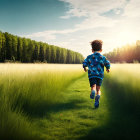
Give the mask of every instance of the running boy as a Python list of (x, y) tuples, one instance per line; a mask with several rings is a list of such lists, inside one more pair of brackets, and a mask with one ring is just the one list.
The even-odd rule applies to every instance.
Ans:
[[(92, 50), (92, 54), (88, 56), (87, 57), (84, 61), (83, 63), (83, 67), (85, 72), (87, 71), (86, 67), (88, 67), (88, 76), (91, 89), (90, 99), (94, 99), (94, 96), (95, 98), (95, 105), (94, 103), (95, 108), (99, 107), (99, 101), (101, 93), (100, 89), (104, 76), (104, 66), (106, 67), (106, 71), (109, 72), (110, 67), (110, 63), (106, 58), (106, 57), (100, 54), (102, 51), (102, 46), (103, 42), (100, 40), (95, 40), (91, 42)], [(95, 93), (97, 94), (96, 97), (95, 97)]]

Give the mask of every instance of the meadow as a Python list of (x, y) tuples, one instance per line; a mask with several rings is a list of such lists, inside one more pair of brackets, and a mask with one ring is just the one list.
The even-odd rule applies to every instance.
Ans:
[(140, 81), (140, 64), (112, 64), (110, 73), (105, 73), (105, 77), (103, 82), (101, 99), (100, 100), (100, 107), (97, 109), (94, 108), (94, 101), (89, 98), (90, 89), (88, 80), (87, 73), (84, 73), (81, 65), (39, 64), (0, 64), (0, 78), (1, 76), (0, 85), (0, 139), (7, 140), (68, 140), (107, 139), (140, 139), (139, 129), (140, 131), (140, 89), (139, 85)]
[(83, 71), (82, 70), (81, 65), (69, 65), (37, 64), (0, 64), (0, 101), (0, 135), (1, 139), (25, 139), (38, 139), (32, 121), (33, 117), (39, 117), (44, 116), (51, 105), (58, 104), (62, 99), (63, 95), (59, 92), (62, 91), (72, 82), (83, 75)]
[(119, 98), (119, 100), (129, 104), (129, 106), (133, 107), (133, 109), (134, 109), (140, 106), (140, 88), (139, 84), (140, 82), (140, 76), (139, 78), (140, 72), (140, 65), (138, 64), (114, 64), (113, 66), (112, 64), (112, 69), (110, 74), (106, 75), (106, 84), (111, 90), (117, 94), (117, 97), (115, 98)]

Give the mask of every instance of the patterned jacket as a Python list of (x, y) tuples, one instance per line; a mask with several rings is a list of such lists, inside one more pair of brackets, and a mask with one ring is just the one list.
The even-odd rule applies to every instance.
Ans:
[(88, 56), (87, 57), (84, 61), (83, 64), (83, 68), (88, 67), (88, 75), (89, 79), (94, 77), (102, 79), (104, 78), (104, 67), (105, 65), (106, 69), (110, 69), (110, 63), (106, 58), (106, 57), (97, 52), (94, 53)]

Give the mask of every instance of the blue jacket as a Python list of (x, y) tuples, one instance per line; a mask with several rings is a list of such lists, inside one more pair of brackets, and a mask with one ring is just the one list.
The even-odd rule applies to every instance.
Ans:
[(83, 64), (83, 68), (88, 67), (88, 75), (89, 79), (94, 77), (102, 79), (104, 78), (104, 66), (108, 69), (110, 69), (110, 63), (106, 58), (106, 57), (97, 52), (94, 53), (88, 56), (87, 57), (84, 61)]

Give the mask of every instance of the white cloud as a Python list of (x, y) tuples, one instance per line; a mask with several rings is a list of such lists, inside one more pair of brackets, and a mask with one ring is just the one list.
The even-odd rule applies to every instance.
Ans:
[(125, 0), (58, 0), (61, 1), (69, 3), (69, 7), (70, 9), (66, 14), (67, 17), (77, 16), (75, 17), (84, 16), (91, 16), (91, 17), (95, 15), (97, 15), (101, 13), (103, 13), (110, 10), (120, 8), (124, 8), (125, 4), (126, 6), (127, 1)]
[(124, 14), (123, 15), (127, 17), (136, 17), (140, 18), (140, 1), (138, 0), (132, 0), (126, 5)]
[[(80, 24), (76, 24), (74, 28), (72, 29), (56, 30), (49, 30), (41, 32), (34, 33), (32, 34), (26, 35), (26, 37), (31, 38), (35, 40), (39, 40), (37, 41), (43, 40), (47, 42), (51, 40), (55, 40), (58, 38), (55, 36), (59, 35), (63, 35), (74, 34), (76, 32), (81, 31), (85, 31), (91, 29), (93, 29), (99, 27), (110, 27), (114, 25), (116, 25), (114, 24), (118, 21), (117, 20), (113, 20), (105, 17), (97, 16), (96, 15), (96, 19), (94, 16), (94, 18), (92, 17), (88, 18), (81, 23)], [(69, 41), (71, 40), (70, 38)]]
[[(41, 32), (31, 34), (26, 36), (36, 40), (40, 40), (48, 42), (48, 43), (63, 47), (77, 51), (83, 53), (85, 57), (91, 51), (89, 42), (95, 39), (102, 39), (104, 42), (104, 46), (103, 50), (106, 52), (111, 50), (116, 47), (120, 47), (122, 45), (129, 43), (134, 42), (138, 39), (140, 39), (140, 26), (139, 28), (140, 22), (140, 4), (139, 0), (129, 0), (131, 1), (125, 0), (59, 0), (69, 4), (69, 10), (65, 13), (67, 14), (60, 17), (66, 20), (69, 18), (69, 21), (71, 17), (80, 17), (84, 16), (86, 18), (79, 24), (75, 24), (74, 28), (59, 30), (49, 30)], [(112, 10), (114, 11), (114, 15), (110, 15), (106, 16), (102, 13), (107, 13)], [(113, 18), (116, 16), (117, 14), (117, 18)]]
[(83, 16), (87, 17), (88, 16), (88, 12), (80, 9), (74, 8), (70, 9), (69, 11), (67, 11), (65, 16), (61, 16), (60, 18), (67, 19), (73, 16), (79, 17), (83, 17)]
[(76, 27), (74, 29), (58, 30), (50, 30), (36, 33), (30, 34), (32, 35), (27, 35), (27, 37), (36, 37), (34, 38), (46, 36), (46, 38), (51, 39), (55, 39), (55, 34), (64, 34), (73, 33), (82, 30), (90, 29), (98, 27), (108, 27), (113, 26), (116, 21), (106, 17), (100, 16), (99, 13), (105, 12), (114, 8), (122, 7), (123, 4), (124, 6), (125, 0), (121, 0), (116, 2), (116, 0), (110, 0), (106, 1), (102, 0), (103, 1), (95, 0), (59, 0), (62, 1), (69, 3), (70, 5), (69, 7), (70, 9), (65, 16), (61, 16), (61, 18), (65, 18), (66, 19), (72, 17), (70, 16), (82, 17), (80, 16), (84, 16), (88, 17), (81, 23), (74, 26)]

